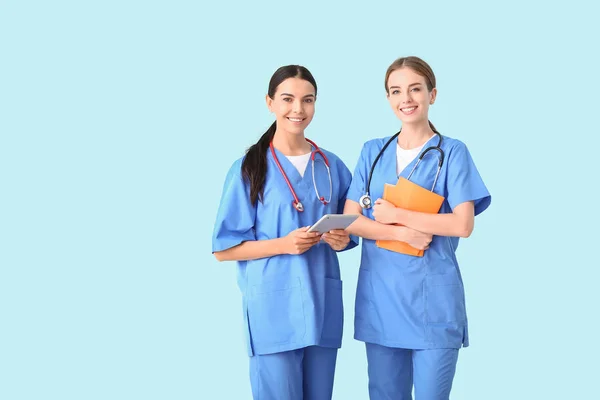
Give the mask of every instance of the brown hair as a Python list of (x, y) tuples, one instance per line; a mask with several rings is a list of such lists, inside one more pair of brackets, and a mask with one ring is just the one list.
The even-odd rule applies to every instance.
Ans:
[[(393, 71), (403, 68), (409, 68), (419, 75), (423, 76), (425, 78), (427, 89), (430, 93), (436, 86), (436, 79), (432, 69), (425, 61), (415, 56), (404, 57), (399, 58), (392, 63), (387, 69), (384, 83), (386, 92), (389, 96), (389, 90), (388, 83), (389, 77)], [(429, 120), (429, 125), (434, 132), (439, 133), (433, 125)]]

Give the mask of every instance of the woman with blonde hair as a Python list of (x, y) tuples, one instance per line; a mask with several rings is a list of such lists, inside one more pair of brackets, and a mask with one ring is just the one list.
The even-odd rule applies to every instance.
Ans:
[[(468, 347), (468, 332), (463, 283), (455, 253), (460, 238), (467, 238), (473, 230), (475, 217), (490, 205), (491, 197), (480, 176), (465, 144), (456, 139), (441, 135), (429, 120), (428, 110), (435, 102), (437, 94), (435, 75), (427, 63), (416, 57), (405, 57), (392, 62), (385, 75), (385, 88), (390, 105), (402, 124), (401, 130), (393, 136), (369, 140), (363, 147), (346, 200), (345, 213), (362, 215), (347, 229), (351, 233), (362, 237), (362, 253), (355, 307), (355, 339), (366, 342), (370, 399), (412, 399), (413, 384), (417, 400), (443, 400), (449, 397), (460, 347)], [(384, 184), (396, 184), (401, 176), (443, 197), (441, 208), (437, 214), (417, 212), (397, 207), (383, 199)], [(420, 257), (377, 247), (377, 240), (400, 241), (425, 252)]]

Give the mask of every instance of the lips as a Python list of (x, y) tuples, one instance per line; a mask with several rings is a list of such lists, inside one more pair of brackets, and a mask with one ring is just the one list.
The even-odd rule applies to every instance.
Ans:
[(288, 120), (294, 123), (299, 123), (303, 122), (306, 118), (301, 118), (287, 117)]
[(406, 115), (410, 115), (414, 113), (418, 107), (419, 106), (412, 106), (410, 107), (399, 108), (401, 112)]

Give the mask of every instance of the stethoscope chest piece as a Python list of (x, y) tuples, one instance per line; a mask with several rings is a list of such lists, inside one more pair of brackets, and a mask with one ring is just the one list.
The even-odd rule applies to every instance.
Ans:
[(372, 201), (370, 196), (368, 194), (364, 194), (364, 195), (360, 197), (359, 202), (360, 206), (365, 209), (370, 209), (372, 205)]
[(293, 204), (294, 207), (297, 211), (302, 212), (304, 211), (304, 208), (301, 202), (297, 201), (294, 201)]

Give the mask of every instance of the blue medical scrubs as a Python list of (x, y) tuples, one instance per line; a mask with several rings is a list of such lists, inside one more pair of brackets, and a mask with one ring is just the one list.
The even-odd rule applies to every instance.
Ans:
[[(373, 240), (363, 239), (361, 260), (355, 306), (355, 339), (367, 342), (371, 399), (410, 398), (412, 383), (416, 392), (430, 390), (421, 399), (448, 399), (459, 348), (468, 346), (468, 331), (463, 282), (455, 253), (460, 239), (456, 237), (434, 236), (429, 248), (422, 257), (415, 257), (378, 248)], [(491, 197), (480, 176), (465, 144), (457, 140), (444, 136), (442, 143), (445, 159), (434, 192), (446, 198), (439, 213), (451, 213), (455, 206), (473, 200), (477, 216), (490, 205)], [(363, 147), (347, 198), (357, 202), (366, 191), (366, 184), (372, 163), (390, 137), (368, 141)], [(384, 183), (395, 184), (399, 177), (396, 171), (397, 138), (387, 148), (375, 168), (370, 187), (372, 200), (383, 197)], [(429, 151), (409, 179), (428, 190), (432, 187), (437, 169), (438, 151)], [(431, 365), (453, 365), (451, 367), (428, 370), (424, 361), (419, 360), (437, 358)], [(399, 175), (406, 178), (417, 161), (416, 157)], [(423, 148), (436, 145), (438, 140), (437, 134)], [(373, 208), (362, 211), (366, 217), (373, 219)], [(402, 380), (389, 377), (402, 376)], [(428, 354), (425, 350), (435, 350)]]
[[(321, 242), (301, 255), (281, 255), (255, 260), (238, 262), (238, 285), (242, 294), (243, 313), (248, 353), (252, 358), (249, 366), (254, 396), (263, 399), (303, 399), (303, 386), (318, 398), (330, 398), (333, 385), (333, 375), (337, 350), (341, 345), (343, 323), (342, 284), (337, 254), (327, 243)], [(276, 149), (278, 159), (304, 207), (304, 212), (298, 212), (293, 206), (293, 197), (271, 153), (267, 152), (267, 169), (263, 202), (251, 203), (249, 186), (243, 179), (241, 173), (242, 159), (236, 161), (227, 174), (213, 234), (213, 252), (226, 250), (245, 241), (274, 239), (286, 236), (293, 230), (314, 224), (323, 214), (342, 213), (352, 174), (341, 160), (331, 152), (321, 149), (329, 160), (332, 185), (331, 202), (324, 206), (317, 198), (313, 182), (313, 164), (309, 161), (303, 177), (288, 159)], [(327, 199), (330, 191), (327, 169), (318, 154), (315, 163), (315, 181), (320, 194)], [(308, 365), (312, 366), (308, 369), (323, 372), (318, 380), (310, 379), (308, 374), (299, 374)], [(347, 249), (355, 247), (359, 239), (352, 237)], [(291, 380), (296, 383), (285, 385), (281, 383)], [(282, 363), (295, 364), (282, 367)], [(296, 365), (304, 360), (303, 367)]]

